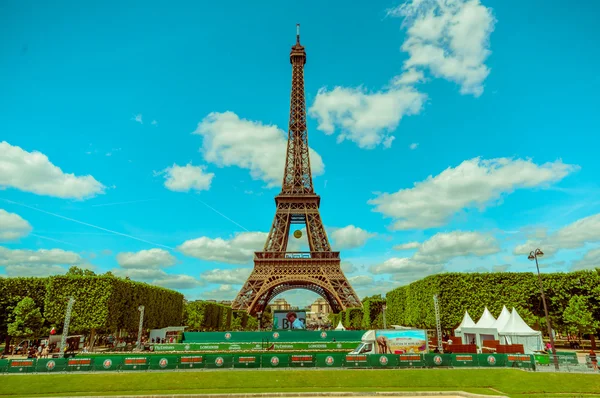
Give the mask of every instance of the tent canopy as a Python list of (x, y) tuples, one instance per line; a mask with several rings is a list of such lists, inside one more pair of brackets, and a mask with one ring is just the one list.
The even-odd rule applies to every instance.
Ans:
[(503, 327), (499, 330), (499, 334), (506, 335), (541, 335), (541, 332), (533, 330), (532, 328), (525, 323), (518, 313), (514, 307), (511, 314), (509, 318)]
[(503, 329), (506, 324), (509, 320), (511, 316), (511, 311), (510, 313), (506, 307), (507, 306), (503, 306), (502, 310), (496, 321), (493, 326), (494, 327), (499, 331)]
[(480, 328), (494, 328), (494, 324), (496, 320), (486, 307), (485, 307), (484, 311), (481, 317), (476, 324), (475, 327)]
[(472, 319), (468, 313), (466, 310), (463, 318), (460, 324), (455, 330), (455, 335), (460, 335), (462, 331), (462, 328), (468, 328), (475, 327), (475, 323)]
[(346, 330), (344, 326), (343, 327), (341, 320), (335, 329), (336, 330)]

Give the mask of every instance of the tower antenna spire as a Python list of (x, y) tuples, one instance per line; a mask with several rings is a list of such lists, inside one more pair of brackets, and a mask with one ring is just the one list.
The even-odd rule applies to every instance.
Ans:
[(296, 24), (297, 36), (297, 42), (299, 45), (300, 41), (300, 24), (298, 23)]

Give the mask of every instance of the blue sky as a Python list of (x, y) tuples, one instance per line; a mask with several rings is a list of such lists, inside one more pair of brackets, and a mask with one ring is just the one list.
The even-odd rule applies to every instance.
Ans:
[[(586, 268), (600, 264), (600, 189), (597, 178), (600, 162), (594, 149), (600, 144), (598, 29), (594, 19), (600, 6), (589, 1), (565, 8), (563, 2), (446, 0), (294, 3), (274, 1), (222, 3), (139, 1), (88, 3), (61, 1), (47, 4), (11, 0), (0, 3), (0, 274), (9, 276), (58, 274), (75, 264), (177, 289), (190, 298), (232, 299), (251, 269), (253, 251), (261, 249), (273, 217), (282, 174), (291, 79), (289, 51), (295, 40), (295, 23), (301, 23), (301, 40), (307, 51), (305, 74), (309, 134), (316, 192), (322, 196), (321, 213), (334, 248), (342, 251), (343, 266), (360, 296), (383, 292), (433, 273), (452, 271), (532, 271), (526, 253), (539, 246), (548, 254), (542, 261), (544, 273)], [(295, 304), (306, 304), (316, 297), (304, 292), (290, 292), (285, 295)]]

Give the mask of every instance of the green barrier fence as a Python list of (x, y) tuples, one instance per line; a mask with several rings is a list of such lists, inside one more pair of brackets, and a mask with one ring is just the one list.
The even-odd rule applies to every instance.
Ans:
[(165, 344), (157, 344), (151, 345), (151, 350), (155, 352), (178, 351), (203, 352), (218, 351), (250, 351), (271, 349), (276, 350), (286, 350), (290, 351), (303, 350), (351, 350), (355, 348), (361, 343), (358, 339), (357, 341), (347, 342), (288, 342), (290, 343), (271, 341), (267, 342), (251, 343), (197, 343)]
[(422, 355), (418, 354), (402, 354), (398, 356), (398, 366), (401, 367), (424, 367), (425, 365), (424, 359)]
[(49, 359), (45, 358), (41, 358), (36, 361), (35, 370), (37, 372), (62, 372), (67, 370), (67, 359), (61, 358), (53, 358)]
[(93, 365), (92, 370), (97, 371), (113, 371), (120, 370), (124, 357), (125, 356), (115, 356), (99, 355), (93, 357)]
[(233, 368), (257, 368), (261, 367), (261, 356), (257, 354), (253, 355), (247, 354), (240, 355), (234, 355), (233, 364)]
[(344, 363), (345, 363), (344, 367), (359, 367), (359, 368), (368, 366), (368, 355), (363, 354), (357, 355), (352, 354), (354, 355), (347, 355), (346, 354)]
[(477, 354), (478, 362), (478, 367), (502, 367), (506, 366), (506, 360), (507, 354)]
[(184, 369), (202, 368), (205, 366), (204, 361), (204, 359), (202, 355), (185, 355), (180, 357), (180, 364), (179, 368)]
[(473, 354), (469, 353), (470, 354), (452, 354), (451, 366), (456, 367), (478, 367), (478, 359), (477, 354)]
[(314, 367), (316, 362), (316, 354), (307, 354), (301, 353), (303, 354), (289, 354), (289, 367)]
[(295, 330), (283, 330), (279, 331), (251, 332), (183, 332), (183, 340), (184, 344), (199, 343), (260, 343), (264, 341), (275, 342), (360, 342), (363, 335), (366, 331), (362, 330), (352, 331), (317, 331)]
[(452, 362), (452, 354), (423, 354), (424, 358), (425, 366), (430, 367), (444, 367), (451, 366)]
[(379, 354), (377, 355), (369, 355), (368, 361), (369, 367), (379, 368), (396, 367), (398, 366), (399, 356), (390, 354)]
[(233, 365), (233, 355), (229, 354), (209, 354), (205, 356), (205, 368), (231, 368)]
[(2, 373), (6, 372), (10, 362), (8, 359), (0, 359), (0, 373)]
[(289, 355), (285, 354), (262, 354), (261, 359), (262, 367), (269, 367), (273, 368), (280, 367), (289, 367)]
[(180, 362), (180, 357), (176, 355), (164, 355), (160, 356), (156, 356), (150, 357), (150, 364), (149, 369), (178, 369)]
[(526, 369), (535, 369), (536, 359), (535, 355), (507, 354), (416, 354), (355, 355), (336, 353), (316, 353), (269, 353), (211, 354), (200, 355), (186, 354), (142, 355), (114, 356), (102, 355), (94, 356), (90, 355), (72, 358), (22, 359), (4, 360), (0, 361), (0, 373), (45, 373), (91, 371), (111, 371), (166, 370), (204, 368), (261, 368), (317, 367), (374, 368), (441, 367), (514, 367)]
[(573, 364), (575, 365), (579, 364), (579, 361), (576, 352), (565, 352), (557, 351), (556, 353), (557, 357), (558, 355), (559, 363), (569, 364)]
[(530, 369), (535, 369), (535, 359), (533, 355), (515, 354), (506, 354), (506, 367), (514, 367)]
[(136, 370), (145, 370), (149, 369), (150, 365), (150, 357), (130, 356), (122, 359), (121, 369), (129, 371)]
[(316, 367), (325, 367), (323, 368), (332, 367), (340, 367), (344, 366), (345, 354), (340, 354), (333, 353), (329, 354), (316, 354)]

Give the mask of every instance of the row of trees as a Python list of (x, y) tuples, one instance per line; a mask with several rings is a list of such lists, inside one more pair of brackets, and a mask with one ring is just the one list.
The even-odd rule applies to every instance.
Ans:
[[(66, 275), (43, 278), (0, 278), (0, 335), (5, 336), (7, 348), (12, 337), (36, 337), (48, 334), (51, 327), (62, 328), (69, 297), (75, 297), (70, 326), (70, 333), (91, 333), (93, 338), (95, 331), (112, 332), (122, 329), (133, 332), (137, 331), (139, 319), (138, 305), (145, 305), (144, 324), (146, 328), (158, 328), (181, 324), (183, 313), (183, 296), (178, 292), (150, 285), (116, 277), (111, 274), (96, 275), (89, 271), (72, 267)], [(27, 321), (23, 314), (35, 314), (37, 310), (42, 318), (41, 325)], [(32, 329), (31, 324), (40, 326)]]
[[(258, 319), (249, 315), (244, 311), (235, 311), (227, 306), (213, 302), (203, 301), (195, 301), (193, 302), (186, 302), (184, 310), (184, 325), (187, 326), (187, 331), (254, 331), (258, 329)], [(261, 318), (261, 328), (269, 328), (273, 320), (270, 311), (265, 311)]]
[[(441, 326), (446, 329), (451, 329), (459, 325), (466, 309), (476, 321), (486, 307), (497, 316), (505, 304), (508, 309), (514, 307), (528, 324), (533, 325), (539, 330), (546, 330), (544, 311), (539, 288), (539, 281), (537, 275), (530, 273), (448, 273), (431, 276), (388, 292), (387, 297), (387, 318), (390, 324), (394, 324), (427, 328), (435, 328), (435, 316), (432, 297), (437, 293), (441, 311)], [(585, 333), (595, 333), (600, 326), (594, 319), (600, 319), (600, 271), (579, 271), (577, 272), (544, 274), (542, 278), (550, 319), (553, 326), (556, 330)]]
[[(446, 273), (428, 277), (388, 292), (384, 300), (380, 295), (363, 299), (363, 308), (351, 308), (338, 314), (331, 314), (330, 318), (334, 327), (340, 320), (347, 329), (377, 329), (383, 327), (383, 306), (387, 304), (386, 314), (388, 326), (393, 324), (431, 329), (435, 328), (435, 315), (433, 303), (433, 295), (438, 294), (441, 312), (441, 327), (449, 331), (459, 325), (466, 310), (477, 321), (486, 306), (497, 317), (504, 305), (510, 309), (514, 306), (527, 323), (542, 331), (546, 330), (545, 319), (537, 275), (529, 273)], [(595, 334), (600, 328), (600, 269), (593, 271), (582, 271), (567, 273), (544, 274), (542, 278), (548, 306), (550, 320), (554, 329), (568, 333)]]

